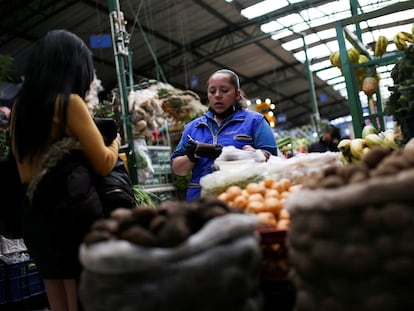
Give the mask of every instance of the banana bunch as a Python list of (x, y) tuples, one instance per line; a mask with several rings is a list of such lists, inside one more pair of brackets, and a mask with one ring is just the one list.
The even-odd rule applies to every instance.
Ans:
[[(358, 50), (354, 48), (349, 48), (347, 52), (348, 59), (351, 64), (360, 64), (369, 61), (368, 57), (363, 54), (360, 54)], [(359, 90), (362, 90), (363, 81), (366, 76), (366, 68), (364, 67), (359, 67), (355, 69), (356, 77), (358, 85)], [(341, 62), (340, 53), (341, 52), (337, 51), (331, 54), (329, 59), (332, 65), (340, 69), (342, 75), (342, 66)]]
[(340, 153), (340, 161), (344, 164), (356, 163), (360, 161), (364, 155), (368, 153), (373, 147), (379, 146), (388, 148), (393, 149), (398, 149), (399, 147), (395, 140), (393, 130), (387, 130), (378, 134), (371, 131), (366, 133), (362, 138), (346, 139), (342, 139), (337, 146)]
[(388, 44), (388, 39), (384, 36), (380, 35), (377, 40), (375, 46), (374, 54), (376, 57), (380, 57), (384, 55), (386, 51)]
[[(347, 50), (347, 54), (349, 62), (349, 63), (353, 64), (357, 64), (359, 61), (360, 55), (359, 51), (355, 48), (351, 48)], [(336, 67), (341, 68), (342, 64), (341, 65), (340, 52), (338, 51), (331, 53), (329, 60), (330, 59), (331, 64)]]
[[(363, 82), (366, 76), (366, 67), (359, 67), (355, 69), (355, 73), (358, 87), (358, 90), (362, 90)], [(369, 61), (368, 57), (363, 54), (360, 54), (359, 56), (358, 63), (360, 64)]]
[(394, 36), (393, 41), (396, 46), (398, 50), (402, 51), (407, 49), (408, 47), (407, 41), (409, 43), (414, 43), (414, 35), (411, 33), (400, 31)]
[(351, 48), (347, 50), (347, 53), (349, 61), (352, 64), (357, 64), (359, 60), (360, 53), (359, 52), (356, 48)]
[(338, 51), (331, 53), (329, 60), (330, 59), (331, 64), (336, 67), (341, 68), (342, 64), (341, 66), (340, 52)]

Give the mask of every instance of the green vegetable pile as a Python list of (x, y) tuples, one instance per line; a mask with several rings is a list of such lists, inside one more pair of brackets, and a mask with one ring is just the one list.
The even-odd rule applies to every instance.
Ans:
[(156, 200), (158, 199), (156, 195), (152, 193), (147, 191), (140, 185), (133, 185), (134, 194), (135, 196), (136, 206), (139, 207), (144, 206), (152, 208), (156, 208)]
[(389, 88), (392, 93), (384, 110), (387, 115), (392, 115), (394, 119), (401, 127), (402, 133), (406, 142), (412, 136), (409, 127), (414, 127), (414, 124), (410, 125), (409, 123), (414, 121), (414, 45), (410, 45), (405, 51), (404, 55), (395, 65), (391, 72), (391, 76), (395, 85)]

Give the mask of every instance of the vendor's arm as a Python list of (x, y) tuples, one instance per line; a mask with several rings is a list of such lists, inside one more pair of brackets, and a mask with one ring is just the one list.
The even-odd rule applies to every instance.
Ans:
[(187, 156), (178, 156), (172, 160), (172, 169), (175, 174), (179, 176), (185, 176), (190, 173), (195, 165)]
[(277, 145), (275, 137), (272, 129), (266, 119), (263, 118), (263, 119), (259, 126), (255, 132), (254, 141), (254, 148), (262, 150), (266, 157), (267, 158), (271, 155), (277, 155)]
[(118, 154), (120, 146), (120, 137), (116, 138), (109, 146), (106, 147), (102, 136), (95, 124), (90, 114), (84, 101), (77, 95), (71, 94), (67, 114), (67, 133), (77, 139), (80, 143), (86, 156), (95, 172), (103, 176), (107, 175), (113, 168), (118, 158)]
[(190, 160), (185, 151), (185, 145), (187, 144), (187, 140), (184, 138), (186, 137), (183, 133), (183, 135), (176, 148), (176, 149), (171, 156), (172, 164), (172, 169), (175, 174), (179, 176), (186, 176), (191, 172), (195, 165), (195, 163)]

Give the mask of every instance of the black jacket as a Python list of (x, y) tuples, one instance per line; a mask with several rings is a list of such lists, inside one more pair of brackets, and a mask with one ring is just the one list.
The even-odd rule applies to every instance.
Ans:
[(81, 151), (77, 142), (72, 138), (66, 138), (54, 144), (42, 160), (41, 167), (41, 173), (32, 180), (28, 187), (27, 195), (28, 197), (23, 214), (23, 236), (30, 255), (35, 259), (40, 272), (44, 278), (79, 278), (81, 267), (78, 257), (78, 249), (85, 235), (96, 220), (103, 217), (103, 208), (96, 188), (93, 182), (94, 175)]
[(319, 138), (321, 139), (317, 142), (312, 143), (308, 148), (308, 152), (319, 152), (321, 153), (330, 151), (332, 152), (336, 152), (338, 151), (337, 147), (337, 143), (331, 142), (327, 142), (322, 140), (322, 138)]

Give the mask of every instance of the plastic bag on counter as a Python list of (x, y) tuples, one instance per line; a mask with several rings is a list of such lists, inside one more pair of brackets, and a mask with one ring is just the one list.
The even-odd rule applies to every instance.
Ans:
[(213, 173), (203, 176), (200, 181), (200, 185), (202, 186), (202, 196), (211, 195), (216, 195), (224, 191), (228, 186), (237, 184), (243, 187), (248, 183), (257, 181), (263, 178), (263, 173), (266, 167), (265, 158), (262, 151), (258, 150), (253, 151), (237, 149), (235, 146), (224, 146), (221, 155), (215, 160), (212, 169), (213, 169)]
[(191, 236), (179, 246), (170, 248), (158, 248), (142, 247), (123, 240), (116, 240), (97, 243), (89, 246), (82, 245), (80, 249), (80, 259), (84, 267), (80, 284), (80, 297), (86, 311), (138, 310), (143, 311), (206, 311), (215, 310), (219, 311), (238, 310), (248, 311), (261, 310), (263, 300), (260, 290), (260, 275), (261, 253), (258, 234), (256, 234), (257, 218), (251, 215), (239, 214), (229, 214), (211, 219), (201, 230)]
[(246, 160), (224, 161), (220, 163), (220, 168), (212, 173), (202, 177), (200, 181), (202, 188), (202, 196), (211, 195), (218, 195), (226, 190), (230, 185), (237, 185), (243, 188), (249, 183), (262, 181), (265, 177), (270, 177), (278, 180), (282, 178), (287, 178), (294, 184), (302, 183), (303, 179), (310, 176), (316, 176), (322, 173), (323, 169), (331, 165), (341, 165), (338, 152), (326, 152), (324, 153), (317, 153), (299, 154), (289, 159), (275, 156), (271, 156), (267, 162), (256, 162), (252, 159)]
[(239, 185), (240, 187), (244, 187), (251, 182), (257, 182), (263, 179), (264, 175), (262, 175), (266, 172), (267, 162), (261, 162), (259, 163), (249, 160), (244, 161), (240, 160), (238, 161), (231, 161), (223, 163), (220, 169), (210, 174), (203, 176), (200, 180), (200, 184), (202, 188), (201, 196), (214, 195), (218, 195), (231, 185)]
[(220, 155), (215, 161), (215, 163), (218, 162), (236, 161), (245, 160), (251, 160), (257, 162), (265, 162), (266, 158), (261, 150), (245, 150), (239, 149), (233, 146), (224, 146)]
[(283, 160), (277, 157), (269, 157), (268, 166), (266, 172), (267, 175), (275, 179), (286, 178), (290, 179), (295, 184), (302, 183), (304, 178), (320, 175), (326, 167), (333, 165), (343, 165), (340, 161), (339, 152), (326, 152), (322, 153), (308, 153), (298, 154), (291, 158)]

